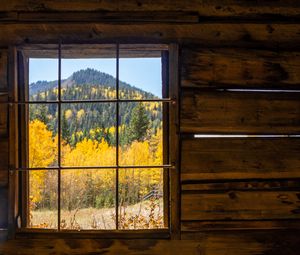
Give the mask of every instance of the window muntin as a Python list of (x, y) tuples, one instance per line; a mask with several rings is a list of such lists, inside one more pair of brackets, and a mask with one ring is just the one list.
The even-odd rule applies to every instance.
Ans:
[[(140, 161), (136, 159), (124, 160), (127, 151), (122, 148), (123, 143), (122, 130), (122, 122), (127, 123), (122, 118), (122, 109), (127, 107), (125, 105), (133, 105), (137, 106), (142, 105), (146, 108), (152, 109), (155, 107), (156, 115), (160, 114), (162, 119), (163, 111), (171, 100), (167, 98), (167, 93), (161, 97), (150, 98), (148, 93), (140, 97), (126, 97), (120, 88), (119, 74), (120, 64), (120, 51), (125, 58), (131, 56), (140, 57), (144, 54), (143, 50), (131, 52), (133, 50), (121, 45), (116, 47), (116, 88), (109, 98), (74, 98), (64, 96), (61, 77), (61, 73), (65, 59), (58, 57), (58, 63), (57, 100), (52, 100), (49, 98), (45, 98), (37, 103), (35, 99), (26, 103), (29, 107), (54, 104), (57, 108), (57, 137), (54, 141), (61, 145), (57, 147), (57, 164), (45, 167), (50, 170), (43, 169), (45, 166), (27, 166), (22, 168), (29, 172), (29, 181), (31, 173), (39, 172), (50, 175), (57, 176), (57, 204), (52, 203), (54, 210), (57, 210), (57, 222), (53, 218), (51, 224), (37, 223), (32, 225), (32, 212), (26, 214), (27, 220), (27, 227), (52, 228), (61, 230), (68, 229), (78, 230), (85, 229), (139, 229), (143, 228), (143, 222), (148, 221), (143, 217), (138, 217), (132, 213), (133, 209), (129, 208), (128, 213), (124, 213), (124, 209), (130, 206), (130, 200), (141, 203), (142, 196), (143, 192), (138, 189), (133, 192), (136, 197), (129, 199), (126, 197), (126, 188), (132, 186), (132, 180), (135, 180), (136, 176), (150, 177), (156, 172), (156, 178), (160, 176), (158, 183), (161, 190), (153, 190), (144, 196), (149, 196), (161, 198), (159, 203), (168, 203), (166, 198), (167, 196), (164, 182), (166, 182), (166, 172), (170, 166), (166, 160), (166, 155), (162, 156), (156, 160)], [(110, 116), (120, 116), (115, 118), (115, 126), (120, 128), (114, 128), (120, 132), (114, 132), (116, 149), (115, 148), (113, 158), (108, 164), (89, 163), (84, 160), (80, 163), (73, 165), (64, 164), (63, 133), (64, 126), (68, 126), (64, 119), (67, 109), (66, 105), (98, 105), (114, 105), (115, 109), (111, 112)], [(76, 187), (76, 182), (82, 181), (81, 174), (85, 175), (99, 173), (100, 175), (106, 172), (110, 172), (110, 181), (111, 193), (115, 193), (114, 199), (115, 209), (115, 224), (111, 224), (111, 222), (103, 220), (98, 224), (95, 216), (93, 213), (91, 223), (81, 222), (83, 217), (76, 220), (76, 214), (71, 215), (73, 222), (68, 224), (65, 219), (66, 212), (63, 210), (69, 202), (70, 198), (62, 195), (69, 193), (65, 189), (65, 184), (68, 175), (72, 175), (71, 179), (73, 184), (69, 187)], [(164, 210), (156, 220), (159, 224), (152, 224), (145, 223), (150, 229), (157, 228), (167, 227), (168, 218), (162, 219), (168, 215), (166, 211), (167, 206), (159, 205), (160, 210)], [(166, 153), (167, 144), (162, 144), (163, 140), (163, 136), (167, 135), (167, 130), (161, 123), (160, 130), (161, 135), (155, 133), (156, 139), (156, 143), (160, 143), (160, 149)], [(157, 214), (157, 205), (151, 204), (149, 208), (151, 214)], [(64, 55), (64, 45), (62, 45), (59, 51), (59, 57)], [(153, 51), (156, 56), (160, 53), (162, 49)], [(141, 184), (140, 189), (146, 189), (147, 184)], [(137, 154), (131, 151), (131, 157)], [(80, 193), (79, 197), (84, 197), (85, 195)], [(136, 151), (141, 151), (137, 145)], [(108, 216), (103, 213), (102, 218)], [(78, 201), (79, 205), (83, 201)], [(29, 210), (33, 205), (29, 205)], [(60, 224), (57, 223), (60, 218)], [(78, 211), (73, 212), (78, 214)]]

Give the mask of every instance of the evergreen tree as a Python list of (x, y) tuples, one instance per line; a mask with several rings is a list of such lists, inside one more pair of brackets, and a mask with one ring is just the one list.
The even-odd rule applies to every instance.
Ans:
[(63, 140), (67, 142), (69, 145), (71, 141), (71, 136), (69, 128), (68, 122), (66, 118), (66, 111), (64, 111), (62, 115), (62, 136)]
[(139, 142), (143, 141), (146, 137), (150, 122), (146, 111), (142, 103), (139, 103), (132, 111), (132, 115), (131, 119), (129, 123), (129, 138), (130, 142), (137, 140)]

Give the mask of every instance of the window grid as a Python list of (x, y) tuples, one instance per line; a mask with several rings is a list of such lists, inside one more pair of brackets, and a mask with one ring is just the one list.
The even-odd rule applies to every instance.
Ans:
[[(119, 165), (119, 104), (123, 102), (160, 102), (169, 104), (176, 101), (170, 98), (150, 99), (119, 99), (119, 44), (116, 44), (116, 99), (109, 99), (87, 100), (61, 100), (61, 61), (62, 57), (61, 42), (59, 42), (58, 47), (58, 100), (46, 101), (29, 101), (7, 102), (11, 105), (15, 105), (46, 104), (56, 104), (58, 108), (58, 167), (43, 167), (35, 168), (25, 167), (21, 167), (9, 170), (13, 171), (17, 171), (24, 172), (32, 170), (54, 170), (58, 171), (58, 218), (58, 223), (57, 230), (60, 231), (61, 213), (61, 170), (66, 170), (99, 169), (116, 169), (116, 187), (115, 191), (116, 201), (115, 207), (116, 219), (116, 231), (119, 227), (119, 169), (134, 168), (132, 169), (155, 168), (160, 168), (166, 170), (173, 169), (176, 167), (169, 163), (168, 164), (156, 165), (127, 165), (125, 166)], [(116, 103), (116, 165), (112, 166), (82, 166), (66, 167), (61, 165), (61, 105), (68, 103)], [(164, 198), (166, 195), (164, 193)]]

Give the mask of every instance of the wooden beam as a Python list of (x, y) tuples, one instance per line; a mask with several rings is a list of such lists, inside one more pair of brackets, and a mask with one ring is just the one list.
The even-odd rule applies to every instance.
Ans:
[(12, 1), (0, 3), (0, 11), (4, 12), (19, 11), (41, 12), (70, 11), (118, 11), (133, 12), (149, 11), (153, 12), (162, 11), (196, 11), (200, 16), (209, 17), (234, 17), (238, 16), (259, 18), (264, 17), (289, 17), (298, 16), (300, 12), (299, 10), (300, 6), (298, 0), (260, 1), (250, 2), (246, 0), (237, 1), (231, 0), (205, 0), (197, 1), (193, 0), (187, 1), (176, 0), (170, 1), (159, 0), (153, 1), (138, 1), (134, 0), (120, 1), (114, 1), (106, 0), (99, 2), (93, 0), (77, 1), (57, 1), (41, 0), (37, 1), (11, 0)]
[(28, 239), (10, 240), (0, 246), (0, 253), (8, 255), (14, 255), (21, 251), (23, 255), (30, 254), (38, 254), (42, 255), (51, 253), (56, 254), (98, 254), (105, 253), (115, 255), (123, 254), (134, 255), (144, 255), (149, 254), (158, 255), (162, 254), (169, 255), (177, 254), (202, 255), (224, 255), (225, 250), (226, 254), (245, 255), (250, 255), (257, 254), (266, 255), (270, 254), (275, 255), (298, 255), (299, 247), (299, 231), (283, 230), (276, 231), (272, 230), (266, 231), (236, 231), (232, 232), (224, 231), (204, 233), (203, 232), (191, 233), (186, 233), (182, 238), (195, 240), (119, 240), (75, 239), (54, 239), (50, 240), (32, 239)]
[(12, 44), (41, 43), (58, 43), (58, 39), (62, 39), (63, 43), (113, 43), (117, 41), (124, 43), (165, 43), (176, 42), (186, 44), (199, 44), (203, 47), (249, 47), (276, 49), (274, 50), (299, 48), (300, 42), (300, 25), (298, 24), (230, 24), (217, 23), (205, 24), (137, 24), (116, 25), (96, 23), (88, 24), (62, 24), (0, 24), (0, 47)]
[(181, 132), (194, 133), (225, 133), (264, 134), (295, 134), (300, 133), (300, 108), (299, 93), (280, 93), (272, 92), (268, 93), (260, 92), (206, 92), (199, 90), (189, 90), (185, 89), (182, 94), (181, 123)]
[(217, 192), (206, 192), (182, 193), (181, 219), (186, 221), (209, 220), (242, 220), (287, 219), (300, 219), (299, 209), (298, 205), (300, 201), (299, 194), (299, 190), (297, 191), (239, 191)]
[(291, 178), (300, 177), (300, 160), (299, 156), (300, 146), (300, 138), (225, 138), (220, 137), (218, 138), (185, 139), (182, 141), (181, 180), (186, 183), (193, 182), (200, 180), (229, 179), (262, 178)]
[(247, 50), (225, 49), (207, 49), (193, 48), (191, 49), (185, 48), (182, 53), (182, 85), (185, 87), (212, 88), (244, 88), (267, 89), (300, 89), (300, 52), (287, 52)]

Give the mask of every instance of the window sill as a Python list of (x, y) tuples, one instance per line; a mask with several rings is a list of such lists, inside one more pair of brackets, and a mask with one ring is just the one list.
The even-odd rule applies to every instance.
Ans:
[(59, 238), (76, 239), (170, 239), (170, 230), (168, 229), (134, 230), (82, 230), (78, 231), (74, 230), (59, 230), (61, 231), (46, 229), (19, 229), (16, 233), (16, 239), (55, 239)]

